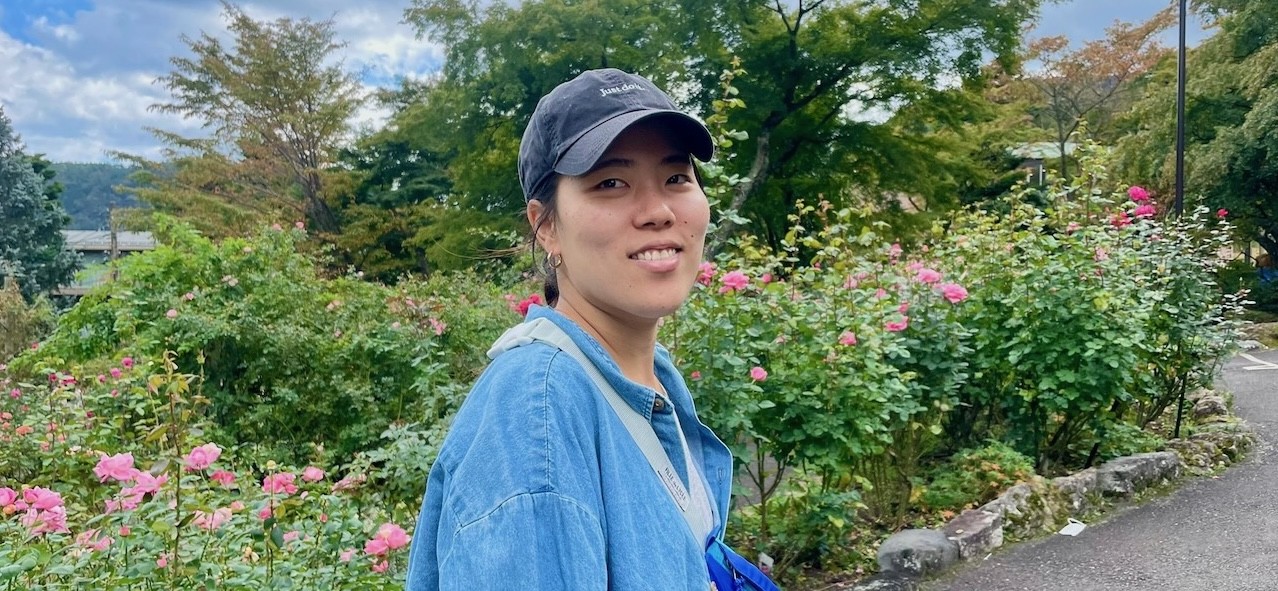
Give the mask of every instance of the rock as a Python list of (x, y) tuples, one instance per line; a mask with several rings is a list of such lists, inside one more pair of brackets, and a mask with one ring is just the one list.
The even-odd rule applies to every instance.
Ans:
[(1206, 396), (1211, 396), (1218, 395), (1213, 391), (1206, 388), (1198, 388), (1185, 395), (1185, 399), (1191, 402), (1195, 402)]
[(1051, 483), (1055, 488), (1061, 491), (1070, 504), (1070, 513), (1077, 515), (1091, 508), (1091, 496), (1097, 493), (1098, 486), (1097, 481), (1097, 470), (1092, 467), (1074, 474), (1053, 479)]
[(1261, 349), (1265, 347), (1261, 342), (1254, 340), (1242, 340), (1237, 343), (1240, 349), (1245, 350), (1250, 350)]
[(998, 514), (1006, 522), (1025, 515), (1024, 510), (1033, 491), (1032, 487), (1027, 483), (1020, 483), (1008, 489), (997, 498), (980, 507), (981, 511)]
[(881, 572), (901, 575), (918, 576), (925, 576), (943, 571), (957, 562), (959, 558), (958, 545), (950, 540), (941, 531), (926, 529), (907, 529), (894, 534), (882, 543), (878, 550), (878, 561)]
[(986, 554), (996, 548), (1000, 547), (1003, 543), (1002, 515), (980, 510), (967, 510), (951, 521), (942, 530), (947, 538), (957, 544), (960, 558), (967, 559)]
[(1198, 442), (1211, 445), (1218, 453), (1213, 456), (1216, 460), (1226, 459), (1231, 463), (1237, 461), (1252, 445), (1254, 441), (1254, 434), (1244, 431), (1218, 430), (1220, 431), (1207, 431), (1197, 433), (1190, 437), (1190, 441)]
[(851, 591), (918, 591), (922, 585), (917, 579), (897, 574), (879, 574), (859, 582), (855, 586), (851, 587)]
[(1208, 440), (1193, 440), (1176, 439), (1167, 442), (1166, 446), (1177, 453), (1181, 458), (1183, 464), (1197, 474), (1208, 472), (1215, 466), (1219, 452), (1215, 444)]
[(1201, 398), (1195, 402), (1193, 409), (1193, 415), (1196, 420), (1200, 420), (1210, 417), (1223, 417), (1228, 416), (1229, 410), (1224, 398), (1217, 395), (1209, 395)]
[(1165, 451), (1140, 454), (1114, 459), (1100, 466), (1097, 474), (1098, 488), (1101, 493), (1108, 496), (1128, 496), (1164, 480), (1179, 477), (1181, 468), (1180, 458), (1175, 452)]

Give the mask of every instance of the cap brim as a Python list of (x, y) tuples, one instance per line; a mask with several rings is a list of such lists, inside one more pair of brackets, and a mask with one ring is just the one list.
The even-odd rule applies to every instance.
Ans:
[(590, 171), (611, 145), (625, 130), (638, 122), (657, 117), (667, 119), (674, 139), (682, 143), (691, 154), (701, 161), (707, 161), (713, 156), (713, 141), (707, 128), (695, 118), (679, 111), (669, 110), (640, 110), (622, 114), (606, 121), (587, 131), (567, 149), (554, 167), (556, 173), (572, 176), (578, 176)]

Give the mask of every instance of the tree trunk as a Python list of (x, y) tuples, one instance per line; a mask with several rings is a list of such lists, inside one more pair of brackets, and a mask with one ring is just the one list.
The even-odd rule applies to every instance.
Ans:
[(335, 215), (327, 204), (321, 197), (321, 182), (317, 173), (309, 172), (302, 180), (304, 196), (304, 210), (311, 228), (318, 232), (337, 235), (340, 231), (340, 226)]
[[(732, 201), (728, 211), (739, 212), (749, 196), (757, 186), (761, 185), (766, 178), (769, 161), (769, 152), (771, 128), (765, 127), (760, 133), (757, 140), (755, 156), (748, 177), (740, 184), (735, 189)], [(713, 259), (723, 247), (736, 226), (731, 219), (724, 219), (710, 243), (707, 249), (707, 259)]]

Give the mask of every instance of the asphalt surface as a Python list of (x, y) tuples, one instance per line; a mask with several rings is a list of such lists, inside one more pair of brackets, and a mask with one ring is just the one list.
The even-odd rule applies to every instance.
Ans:
[(1228, 361), (1216, 386), (1235, 393), (1234, 411), (1254, 428), (1258, 441), (1247, 459), (1214, 478), (1186, 479), (1182, 487), (1167, 496), (1110, 514), (1103, 522), (1090, 524), (1078, 537), (1056, 535), (1003, 548), (985, 559), (965, 563), (922, 588), (931, 591), (1278, 591), (1278, 447), (1278, 350), (1252, 351)]

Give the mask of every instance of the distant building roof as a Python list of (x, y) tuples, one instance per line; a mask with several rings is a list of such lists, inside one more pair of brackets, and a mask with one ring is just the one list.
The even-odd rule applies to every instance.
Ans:
[[(63, 235), (68, 248), (81, 252), (106, 252), (111, 250), (111, 233), (107, 231), (64, 230)], [(158, 244), (150, 232), (116, 232), (117, 250), (122, 252), (152, 250)]]
[[(1009, 151), (1012, 155), (1023, 158), (1040, 160), (1057, 159), (1061, 157), (1059, 144), (1055, 142), (1035, 142), (1021, 144), (1010, 149)], [(1065, 155), (1072, 155), (1078, 147), (1078, 143), (1068, 142), (1065, 145)]]

